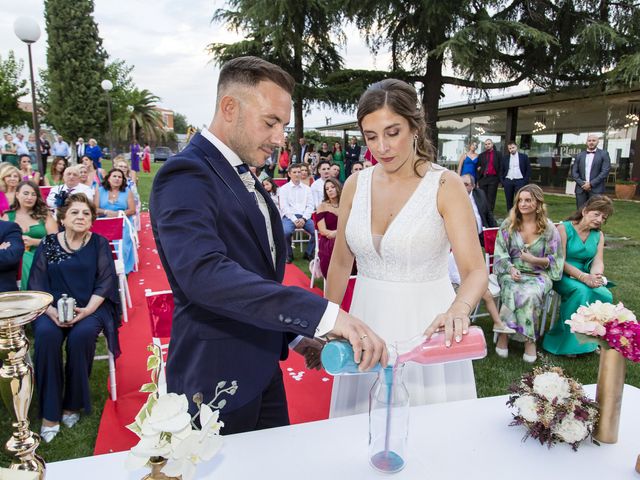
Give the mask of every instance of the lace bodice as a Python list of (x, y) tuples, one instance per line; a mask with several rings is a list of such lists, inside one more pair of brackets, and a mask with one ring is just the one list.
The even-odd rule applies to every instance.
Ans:
[(359, 274), (373, 279), (402, 282), (425, 282), (443, 278), (448, 275), (448, 255), (450, 247), (443, 220), (437, 209), (437, 193), (441, 176), (446, 169), (437, 165), (432, 165), (412, 195), (389, 226), (380, 243), (380, 254), (374, 247), (371, 229), (371, 181), (374, 170), (379, 166), (360, 171), (350, 215), (346, 227), (346, 240), (356, 259)]

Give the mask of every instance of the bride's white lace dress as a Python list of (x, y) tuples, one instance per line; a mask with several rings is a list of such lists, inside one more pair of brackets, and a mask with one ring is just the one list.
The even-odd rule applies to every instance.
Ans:
[[(448, 257), (450, 246), (443, 220), (438, 211), (436, 202), (441, 176), (445, 169), (437, 165), (432, 165), (415, 191), (390, 225), (382, 238), (375, 238), (371, 231), (371, 178), (376, 167), (360, 171), (346, 232), (346, 240), (357, 261), (358, 274), (350, 312), (364, 321), (389, 344), (407, 340), (423, 333), (437, 314), (447, 311), (455, 295), (448, 276)], [(409, 391), (412, 405), (476, 398), (476, 392), (473, 368), (470, 360), (445, 365), (427, 366), (406, 364), (403, 377)], [(334, 377), (330, 414), (331, 417), (367, 412), (369, 391), (376, 378), (376, 373)]]

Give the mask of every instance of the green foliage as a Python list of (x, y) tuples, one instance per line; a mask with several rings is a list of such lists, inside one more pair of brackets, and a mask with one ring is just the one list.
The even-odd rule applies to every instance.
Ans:
[(180, 134), (187, 134), (187, 129), (189, 125), (186, 115), (174, 111), (174, 121), (173, 125), (175, 133)]
[(124, 115), (120, 116), (114, 120), (114, 131), (116, 136), (121, 140), (130, 142), (137, 139), (140, 143), (151, 143), (164, 140), (166, 136), (160, 112), (155, 109), (156, 103), (161, 99), (146, 89), (140, 90), (134, 87), (132, 90), (123, 92), (122, 100), (126, 106)]
[(332, 0), (229, 0), (229, 9), (219, 9), (214, 13), (213, 21), (220, 23), (237, 32), (242, 31), (245, 40), (232, 44), (213, 43), (208, 46), (209, 51), (220, 65), (231, 58), (244, 55), (255, 55), (280, 66), (296, 80), (296, 91), (293, 95), (296, 137), (302, 136), (303, 128), (303, 113), (306, 106), (305, 102), (316, 100), (317, 89), (312, 88), (319, 85), (322, 78), (342, 67), (343, 61), (337, 47), (344, 42), (345, 38), (342, 29), (342, 17), (338, 7), (339, 2)]
[(21, 110), (18, 106), (18, 102), (20, 98), (28, 93), (26, 89), (27, 81), (22, 79), (21, 76), (24, 64), (22, 60), (16, 60), (13, 50), (9, 52), (5, 61), (0, 55), (0, 127), (6, 127), (10, 126), (15, 127), (22, 125), (28, 121), (30, 117), (28, 113)]
[(105, 62), (108, 56), (103, 48), (97, 25), (93, 18), (94, 0), (45, 0), (45, 18), (48, 37), (47, 56), (48, 97), (44, 106), (47, 113), (47, 120), (55, 129), (72, 142), (79, 136), (100, 138), (102, 133), (106, 130), (107, 116), (106, 108), (100, 83), (105, 77)]

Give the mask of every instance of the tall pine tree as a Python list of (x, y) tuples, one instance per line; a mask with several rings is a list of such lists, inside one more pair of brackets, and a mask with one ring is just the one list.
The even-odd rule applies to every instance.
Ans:
[(57, 131), (70, 141), (74, 141), (79, 136), (100, 138), (105, 130), (107, 116), (104, 93), (101, 88), (101, 82), (104, 78), (107, 55), (103, 47), (96, 23), (93, 18), (94, 0), (45, 0), (45, 18), (48, 37), (47, 56), (49, 93), (45, 107), (48, 121)]

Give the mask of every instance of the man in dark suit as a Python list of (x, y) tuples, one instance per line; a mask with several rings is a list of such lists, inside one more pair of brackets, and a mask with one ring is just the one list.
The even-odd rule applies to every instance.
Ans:
[(479, 237), (480, 243), (484, 248), (484, 243), (483, 228), (498, 227), (497, 223), (489, 206), (485, 193), (476, 187), (474, 178), (471, 174), (466, 174), (461, 177), (469, 195), (476, 221), (476, 225)]
[(611, 164), (610, 158), (608, 152), (598, 148), (599, 139), (597, 135), (593, 134), (589, 134), (586, 143), (587, 149), (581, 152), (577, 155), (572, 167), (572, 176), (576, 184), (575, 191), (577, 208), (580, 209), (585, 202), (594, 195), (604, 194), (605, 190), (605, 184), (610, 170)]
[(501, 168), (501, 182), (504, 188), (507, 212), (511, 210), (516, 192), (521, 188), (529, 183), (531, 170), (528, 155), (518, 152), (518, 148), (514, 141), (508, 143), (509, 156), (505, 157)]
[(305, 155), (307, 152), (309, 147), (306, 141), (305, 137), (302, 137), (298, 139), (299, 147), (298, 152), (298, 156), (296, 160), (296, 162), (290, 162), (293, 163), (303, 163)]
[(350, 177), (353, 165), (360, 160), (361, 147), (358, 145), (356, 136), (351, 136), (349, 145), (345, 149), (345, 169), (346, 177)]
[(4, 221), (0, 220), (0, 292), (13, 291), (18, 290), (17, 283), (17, 274), (24, 251), (24, 244), (20, 227), (15, 222)]
[(197, 392), (207, 402), (211, 401), (219, 381), (237, 381), (237, 393), (229, 398), (221, 414), (225, 435), (289, 424), (287, 405), (279, 362), (287, 356), (290, 343), (300, 341), (294, 348), (312, 360), (319, 352), (320, 342), (312, 338), (328, 334), (349, 339), (362, 370), (388, 359), (384, 342), (365, 324), (326, 300), (301, 288), (282, 286), (286, 255), (283, 229), (278, 210), (260, 183), (248, 170), (248, 166), (261, 167), (273, 150), (284, 143), (284, 128), (289, 123), (294, 80), (280, 68), (256, 57), (240, 57), (225, 63), (220, 72), (215, 115), (209, 128), (194, 136), (183, 151), (169, 159), (155, 177), (150, 199), (151, 222), (160, 257), (174, 294), (175, 306), (167, 369), (168, 392), (185, 393), (190, 403)]
[(480, 189), (484, 191), (487, 197), (491, 211), (494, 211), (497, 192), (501, 177), (502, 155), (496, 149), (492, 140), (488, 139), (484, 141), (484, 150), (479, 156), (477, 171), (478, 173), (477, 177), (478, 179), (477, 184)]

